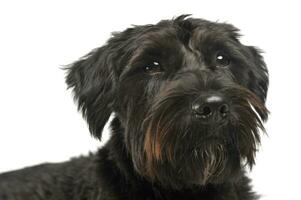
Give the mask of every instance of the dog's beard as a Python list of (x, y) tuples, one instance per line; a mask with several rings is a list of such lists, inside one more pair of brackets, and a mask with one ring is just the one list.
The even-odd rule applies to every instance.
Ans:
[(258, 98), (251, 92), (241, 87), (232, 87), (224, 89), (223, 93), (227, 94), (232, 101), (233, 111), (227, 123), (218, 125), (203, 124), (193, 118), (189, 113), (190, 111), (182, 105), (187, 105), (188, 101), (187, 97), (180, 93), (169, 93), (164, 97), (156, 101), (142, 125), (145, 136), (143, 141), (143, 145), (137, 143), (136, 147), (140, 147), (139, 151), (140, 155), (133, 157), (133, 162), (136, 169), (142, 176), (153, 182), (158, 182), (163, 186), (175, 188), (191, 187), (195, 185), (205, 185), (209, 183), (218, 183), (235, 179), (242, 166), (244, 160), (251, 168), (254, 163), (254, 159), (257, 147), (260, 142), (259, 131), (264, 129), (262, 123), (267, 117), (267, 110)]

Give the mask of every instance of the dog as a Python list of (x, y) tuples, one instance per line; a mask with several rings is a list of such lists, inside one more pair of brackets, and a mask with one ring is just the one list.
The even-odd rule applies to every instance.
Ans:
[(265, 104), (269, 81), (267, 68), (259, 49), (253, 46), (243, 45), (239, 40), (239, 30), (230, 24), (204, 20), (184, 15), (169, 20), (163, 20), (154, 25), (145, 25), (133, 26), (121, 32), (115, 33), (103, 46), (92, 51), (81, 59), (66, 67), (66, 83), (72, 90), (79, 109), (88, 123), (91, 135), (101, 140), (102, 130), (112, 113), (111, 130), (111, 139), (96, 153), (72, 159), (68, 162), (53, 164), (48, 163), (11, 172), (0, 175), (0, 200), (32, 200), (36, 199), (75, 200), (178, 200), (182, 199), (205, 200), (253, 200), (259, 197), (251, 188), (250, 181), (246, 174), (246, 168), (253, 168), (261, 134), (265, 132), (263, 124), (269, 115)]

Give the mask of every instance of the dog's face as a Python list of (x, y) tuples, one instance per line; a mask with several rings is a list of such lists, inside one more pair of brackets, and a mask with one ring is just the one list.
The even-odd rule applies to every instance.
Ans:
[(112, 112), (116, 115), (124, 131), (124, 141), (136, 172), (148, 180), (165, 186), (174, 188), (191, 187), (195, 185), (213, 184), (233, 180), (245, 164), (253, 165), (257, 145), (260, 141), (259, 130), (263, 128), (262, 123), (267, 117), (267, 110), (264, 105), (268, 84), (268, 76), (266, 67), (256, 48), (242, 45), (238, 39), (238, 30), (231, 25), (180, 16), (176, 19), (162, 21), (155, 25), (137, 26), (116, 34), (102, 47), (95, 50), (82, 59), (71, 65), (68, 72), (67, 81), (69, 87), (73, 87), (79, 106), (87, 120), (92, 134), (100, 139), (102, 130)]

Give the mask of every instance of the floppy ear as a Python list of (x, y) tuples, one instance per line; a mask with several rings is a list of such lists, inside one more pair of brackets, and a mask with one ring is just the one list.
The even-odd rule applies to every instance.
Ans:
[(247, 47), (250, 52), (251, 58), (253, 62), (252, 63), (254, 64), (252, 72), (249, 73), (249, 81), (248, 85), (249, 89), (255, 93), (262, 101), (264, 103), (266, 99), (268, 88), (269, 82), (268, 71), (265, 63), (262, 56), (260, 55), (261, 51), (257, 48), (253, 46), (247, 46)]
[(102, 131), (112, 112), (112, 108), (114, 101), (114, 86), (113, 81), (114, 77), (113, 70), (112, 54), (109, 49), (107, 45), (100, 48), (94, 50), (88, 54), (78, 61), (66, 67), (67, 71), (66, 81), (68, 88), (72, 88), (74, 93), (74, 98), (78, 104), (78, 109), (82, 111), (82, 113), (88, 124), (91, 134), (99, 139), (101, 138)]

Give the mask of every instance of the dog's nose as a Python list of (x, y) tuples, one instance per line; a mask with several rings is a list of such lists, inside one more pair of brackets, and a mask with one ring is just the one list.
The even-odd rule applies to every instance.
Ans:
[(225, 99), (222, 95), (218, 94), (209, 94), (207, 95), (203, 95), (196, 99), (192, 104), (192, 109), (193, 115), (194, 113), (196, 117), (206, 120), (205, 119), (213, 118), (218, 120), (227, 117), (227, 116), (229, 112), (229, 105), (225, 100)]

